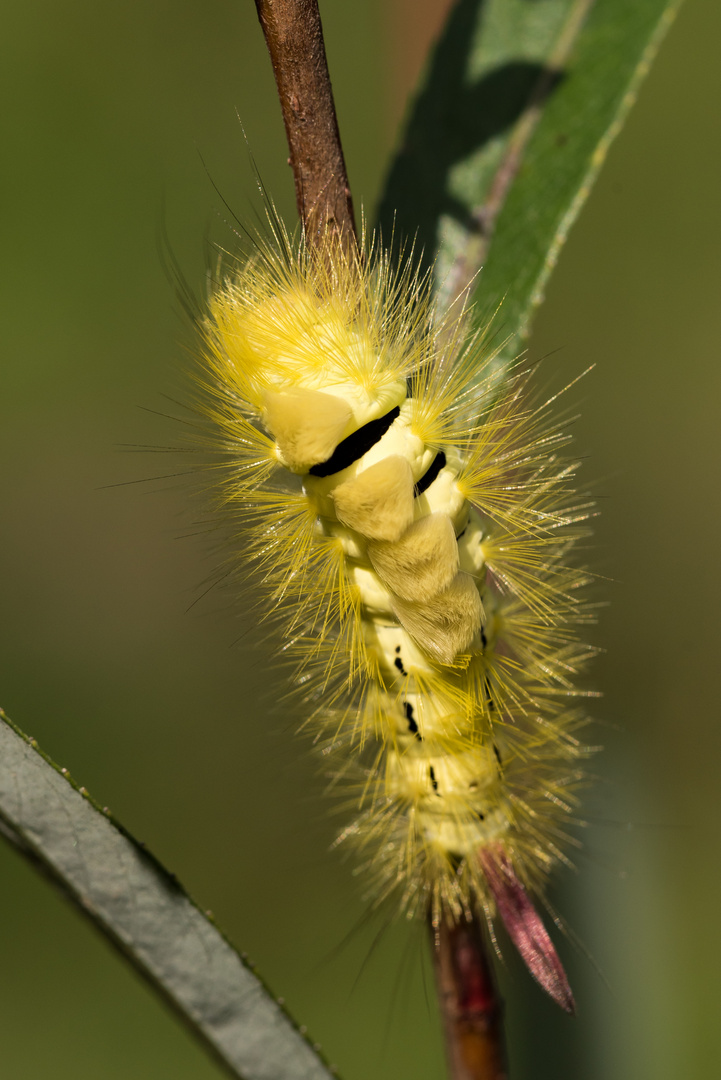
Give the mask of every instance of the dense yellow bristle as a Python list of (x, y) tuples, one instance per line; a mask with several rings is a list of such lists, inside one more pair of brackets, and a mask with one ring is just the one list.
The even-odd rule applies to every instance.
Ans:
[[(589, 575), (569, 562), (574, 545), (586, 534), (589, 503), (572, 492), (576, 463), (563, 458), (568, 429), (551, 418), (552, 402), (534, 403), (529, 374), (516, 363), (500, 366), (489, 332), (466, 339), (463, 311), (438, 321), (427, 284), (407, 263), (398, 272), (377, 248), (355, 260), (335, 250), (319, 254), (274, 226), (250, 259), (231, 268), (210, 300), (204, 334), (210, 413), (227, 456), (222, 477), (222, 502), (237, 514), (239, 548), (259, 569), (311, 716), (306, 723), (328, 754), (333, 780), (354, 819), (340, 837), (358, 848), (375, 903), (395, 894), (402, 909), (456, 919), (478, 907), (492, 919), (495, 903), (474, 844), (501, 845), (522, 885), (542, 897), (548, 875), (573, 844), (566, 827), (575, 813), (586, 748), (575, 736), (585, 717), (570, 701), (581, 695), (577, 680), (594, 651), (577, 640), (577, 627), (591, 616), (582, 595)], [(341, 464), (337, 480), (319, 468), (345, 439), (370, 423), (394, 423), (367, 457)], [(436, 459), (438, 478), (456, 493), (442, 516), (418, 483)], [(475, 560), (470, 571), (459, 567), (459, 538), (470, 525), (468, 505), (475, 508), (466, 557)], [(398, 630), (409, 670), (392, 657), (386, 635)], [(304, 476), (304, 490), (289, 490), (283, 463)]]

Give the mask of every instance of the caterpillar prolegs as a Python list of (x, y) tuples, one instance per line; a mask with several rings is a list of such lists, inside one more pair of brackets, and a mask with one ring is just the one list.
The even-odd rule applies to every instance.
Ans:
[[(482, 911), (489, 925), (499, 916), (535, 978), (566, 1010), (574, 1006), (566, 976), (531, 898), (542, 900), (549, 873), (566, 856), (586, 749), (575, 734), (584, 719), (573, 681), (592, 651), (577, 640), (577, 625), (589, 616), (580, 592), (588, 576), (567, 561), (589, 509), (569, 489), (576, 463), (562, 458), (568, 430), (550, 416), (553, 402), (534, 401), (527, 369), (497, 364), (486, 334), (467, 334), (463, 313), (436, 319), (427, 280), (375, 249), (360, 260), (329, 244), (311, 248), (274, 224), (249, 259), (227, 272), (211, 296), (203, 337), (212, 413), (226, 452), (222, 500), (239, 514), (243, 553), (259, 565), (318, 734), (354, 815), (338, 839), (359, 849), (368, 886), (377, 903), (395, 895), (403, 911), (454, 923)], [(301, 478), (294, 491), (288, 474)]]

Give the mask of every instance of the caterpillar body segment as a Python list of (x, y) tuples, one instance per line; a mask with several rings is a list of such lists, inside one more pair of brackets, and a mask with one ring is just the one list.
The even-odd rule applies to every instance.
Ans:
[[(463, 319), (435, 322), (428, 286), (407, 267), (393, 272), (384, 253), (372, 252), (362, 264), (330, 249), (319, 256), (277, 228), (249, 260), (227, 276), (212, 295), (204, 335), (212, 413), (225, 449), (224, 502), (238, 511), (246, 554), (257, 563), (279, 616), (314, 723), (327, 738), (338, 784), (349, 794), (353, 818), (338, 840), (355, 845), (376, 902), (395, 895), (405, 912), (457, 922), (482, 909), (489, 923), (500, 916), (535, 978), (568, 1010), (574, 1005), (563, 970), (531, 899), (542, 899), (549, 874), (574, 842), (566, 830), (576, 808), (585, 748), (575, 735), (584, 720), (573, 681), (592, 652), (577, 639), (577, 626), (589, 617), (581, 596), (587, 575), (567, 562), (589, 508), (569, 490), (575, 466), (560, 456), (568, 435), (529, 394), (527, 374), (513, 368), (500, 377), (482, 337), (463, 344)], [(301, 478), (301, 491), (284, 486), (288, 471)]]

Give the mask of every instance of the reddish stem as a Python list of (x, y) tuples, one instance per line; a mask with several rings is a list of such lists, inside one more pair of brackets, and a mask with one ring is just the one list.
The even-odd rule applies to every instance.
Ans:
[(444, 1029), (450, 1080), (507, 1080), (502, 1031), (502, 1010), (487, 954), (483, 930), (477, 919), (451, 926), (442, 921), (436, 926), (431, 925), (432, 942), (437, 989)]

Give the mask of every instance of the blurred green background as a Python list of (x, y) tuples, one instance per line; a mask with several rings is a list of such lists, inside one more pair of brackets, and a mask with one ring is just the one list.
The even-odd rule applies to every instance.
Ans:
[[(2, 258), (0, 705), (160, 857), (250, 956), (348, 1080), (443, 1077), (443, 1061), (420, 928), (364, 924), (359, 882), (326, 849), (337, 823), (327, 818), (314, 763), (276, 703), (281, 682), (231, 596), (215, 590), (191, 606), (213, 566), (199, 521), (205, 514), (184, 478), (144, 482), (185, 468), (181, 456), (132, 451), (123, 445), (173, 446), (183, 439), (173, 398), (188, 397), (182, 343), (189, 340), (156, 248), (163, 219), (187, 279), (202, 290), (205, 236), (224, 237), (225, 211), (213, 183), (242, 220), (251, 214), (253, 180), (236, 108), (261, 174), (285, 216), (292, 216), (291, 182), (270, 69), (251, 0), (135, 0), (120, 6), (31, 0), (4, 9), (0, 69), (3, 86)], [(719, 733), (716, 675), (719, 654), (719, 320), (721, 273), (721, 7), (688, 0), (559, 262), (529, 350), (563, 381), (595, 362), (597, 368), (574, 393), (583, 410), (576, 441), (602, 509), (592, 561), (610, 581), (597, 635), (607, 652), (596, 665), (598, 740), (606, 744), (579, 873), (560, 882), (554, 898), (583, 945), (561, 944), (580, 1006), (576, 1022), (557, 1014), (510, 956), (504, 977), (515, 1079), (655, 1080), (715, 1075), (721, 1056)], [(96, 1076), (108, 1080), (204, 1080), (221, 1074), (124, 964), (12, 851), (0, 846), (0, 1073), (15, 1080)], [(439, 17), (440, 3), (324, 0), (327, 45), (354, 196), (372, 213), (418, 51)]]

